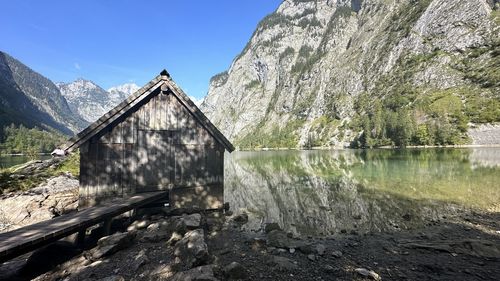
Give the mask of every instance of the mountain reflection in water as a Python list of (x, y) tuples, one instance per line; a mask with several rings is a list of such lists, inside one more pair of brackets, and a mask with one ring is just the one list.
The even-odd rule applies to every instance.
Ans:
[(325, 235), (346, 231), (368, 232), (377, 231), (395, 231), (423, 225), (439, 219), (445, 216), (473, 208), (491, 212), (500, 212), (500, 148), (479, 148), (473, 149), (344, 150), (336, 151), (290, 151), (236, 152), (227, 156), (225, 166), (225, 201), (229, 202), (233, 212), (246, 211), (249, 215), (249, 221), (245, 227), (249, 230), (259, 231), (267, 222), (278, 222), (283, 229), (298, 235)]

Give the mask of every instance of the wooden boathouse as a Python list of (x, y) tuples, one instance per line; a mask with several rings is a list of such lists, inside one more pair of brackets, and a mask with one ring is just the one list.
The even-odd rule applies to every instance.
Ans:
[(110, 198), (126, 197), (141, 193), (160, 191), (168, 191), (170, 206), (175, 208), (188, 207), (198, 207), (204, 209), (221, 208), (223, 204), (224, 176), (224, 151), (232, 152), (235, 148), (177, 85), (165, 69), (156, 77), (128, 98), (70, 140), (64, 149), (67, 154), (79, 147), (80, 159), (80, 179), (79, 202), (81, 207), (93, 206)]

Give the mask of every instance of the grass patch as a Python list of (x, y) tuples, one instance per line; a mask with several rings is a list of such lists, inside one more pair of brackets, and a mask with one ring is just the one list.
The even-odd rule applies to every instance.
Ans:
[(69, 156), (56, 166), (47, 168), (43, 170), (30, 173), (22, 173), (22, 166), (27, 165), (25, 164), (18, 165), (7, 169), (0, 170), (0, 194), (17, 191), (25, 191), (37, 186), (49, 178), (63, 174), (68, 172), (77, 178), (79, 175), (79, 166), (80, 160), (79, 153), (75, 152)]
[(246, 135), (242, 138), (234, 142), (239, 146), (244, 149), (269, 148), (293, 148), (297, 147), (299, 138), (298, 133), (298, 129), (301, 128), (305, 121), (299, 119), (288, 122), (284, 127), (274, 126), (268, 131), (262, 129), (262, 126), (258, 126), (258, 129)]

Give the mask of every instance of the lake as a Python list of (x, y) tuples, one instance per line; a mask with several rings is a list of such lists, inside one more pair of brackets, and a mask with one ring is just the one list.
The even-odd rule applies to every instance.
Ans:
[[(8, 168), (17, 165), (30, 161), (29, 157), (22, 155), (4, 155), (0, 156), (0, 169)], [(49, 155), (40, 155), (36, 158), (43, 160), (51, 158), (51, 156)]]
[(382, 231), (387, 232), (413, 228), (439, 222), (449, 216), (459, 215), (469, 211), (500, 212), (500, 148), (472, 148), (468, 149), (444, 148), (440, 149), (417, 149), (395, 150), (387, 149), (365, 150), (235, 152), (226, 156), (225, 169), (225, 201), (230, 203), (231, 209), (236, 212), (246, 211), (249, 215), (249, 221), (245, 226), (247, 230), (258, 231), (268, 222), (277, 222), (285, 230), (298, 235), (329, 235), (341, 232), (355, 231), (361, 233)]

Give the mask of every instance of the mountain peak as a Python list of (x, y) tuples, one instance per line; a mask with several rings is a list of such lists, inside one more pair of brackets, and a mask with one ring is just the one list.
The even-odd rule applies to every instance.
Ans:
[(126, 83), (124, 84), (112, 87), (108, 89), (108, 92), (113, 93), (119, 92), (121, 93), (125, 93), (127, 96), (134, 93), (138, 90), (140, 89), (140, 87), (134, 83)]
[(62, 94), (67, 100), (72, 110), (82, 116), (87, 122), (92, 122), (96, 120), (115, 106), (125, 99), (132, 93), (138, 90), (139, 88), (135, 83), (128, 83), (111, 88), (107, 91), (102, 88), (92, 81), (82, 78), (78, 78), (74, 82), (68, 83), (56, 83)]

